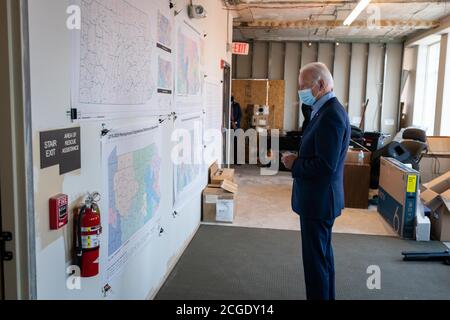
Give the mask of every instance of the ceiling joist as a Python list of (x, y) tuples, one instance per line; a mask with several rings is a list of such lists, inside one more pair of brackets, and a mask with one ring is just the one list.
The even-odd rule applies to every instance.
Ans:
[(269, 20), (258, 20), (253, 22), (234, 22), (234, 27), (242, 29), (243, 28), (248, 28), (255, 29), (259, 28), (288, 29), (311, 28), (389, 28), (396, 28), (427, 29), (439, 26), (439, 21), (413, 20), (408, 21), (394, 20), (380, 20), (371, 22), (365, 21), (356, 21), (350, 26), (344, 26), (343, 21), (337, 20), (307, 20), (291, 21)]

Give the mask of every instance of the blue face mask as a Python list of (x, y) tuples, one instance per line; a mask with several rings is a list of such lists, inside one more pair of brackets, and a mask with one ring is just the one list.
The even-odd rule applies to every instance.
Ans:
[(306, 90), (302, 90), (298, 91), (300, 101), (305, 104), (309, 106), (313, 106), (316, 102), (317, 101), (312, 92), (312, 89), (304, 89)]

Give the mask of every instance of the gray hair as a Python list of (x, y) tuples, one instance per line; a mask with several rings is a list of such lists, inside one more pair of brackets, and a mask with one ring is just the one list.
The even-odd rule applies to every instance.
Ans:
[(334, 81), (333, 77), (331, 73), (326, 65), (320, 62), (313, 62), (315, 63), (310, 63), (306, 65), (300, 70), (300, 74), (307, 72), (311, 74), (311, 79), (317, 83), (319, 80), (323, 80), (328, 87), (334, 88)]

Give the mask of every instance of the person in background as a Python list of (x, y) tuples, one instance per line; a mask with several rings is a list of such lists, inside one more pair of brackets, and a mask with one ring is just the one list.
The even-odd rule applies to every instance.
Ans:
[(311, 114), (309, 123), (304, 130), (299, 156), (287, 155), (281, 159), (285, 167), (292, 170), (293, 181), (292, 208), (300, 217), (303, 261), (307, 299), (312, 300), (335, 300), (335, 279), (334, 258), (332, 244), (332, 229), (336, 218), (341, 215), (344, 204), (343, 171), (350, 140), (351, 129), (347, 113), (333, 93), (334, 81), (329, 69), (322, 63), (307, 64), (300, 72), (299, 81), (299, 92), (300, 100), (305, 104), (311, 106)]
[(236, 130), (241, 128), (242, 111), (241, 108), (240, 104), (237, 102), (236, 103), (233, 95), (231, 98), (231, 128)]

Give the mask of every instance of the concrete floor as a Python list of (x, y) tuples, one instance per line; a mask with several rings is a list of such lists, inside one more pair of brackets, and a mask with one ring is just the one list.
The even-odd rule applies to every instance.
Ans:
[[(236, 170), (236, 182), (239, 186), (239, 191), (237, 195), (237, 209), (233, 226), (285, 230), (300, 230), (299, 217), (291, 209), (292, 179), (290, 173), (282, 172), (275, 176), (261, 176), (259, 167), (253, 166), (239, 166), (235, 168)], [(375, 208), (369, 210), (353, 209), (345, 209), (341, 217), (336, 220), (334, 232), (338, 233), (359, 234), (390, 236), (397, 236), (393, 230), (378, 213)]]

